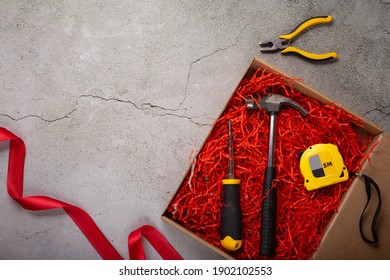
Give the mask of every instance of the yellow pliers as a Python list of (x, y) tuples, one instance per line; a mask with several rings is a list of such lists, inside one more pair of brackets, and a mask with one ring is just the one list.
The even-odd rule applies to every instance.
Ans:
[(338, 56), (336, 52), (331, 52), (323, 54), (313, 54), (291, 46), (291, 42), (293, 38), (304, 30), (314, 25), (325, 23), (330, 23), (332, 20), (332, 16), (324, 16), (320, 17), (314, 17), (307, 20), (297, 26), (294, 30), (287, 34), (279, 36), (278, 38), (274, 40), (262, 41), (260, 44), (260, 48), (261, 52), (271, 52), (279, 50), (283, 50), (281, 52), (282, 54), (291, 53), (296, 53), (310, 59), (314, 60), (318, 60), (337, 59)]

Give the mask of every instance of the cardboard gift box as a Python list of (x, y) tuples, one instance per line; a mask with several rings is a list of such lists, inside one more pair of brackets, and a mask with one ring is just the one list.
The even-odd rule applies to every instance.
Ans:
[[(367, 199), (363, 178), (355, 177), (350, 183), (342, 197), (337, 209), (327, 223), (315, 252), (311, 255), (311, 259), (390, 259), (390, 240), (387, 236), (390, 231), (390, 216), (388, 205), (390, 201), (390, 188), (388, 184), (390, 177), (390, 167), (389, 163), (390, 153), (390, 133), (383, 133), (382, 129), (332, 101), (324, 95), (306, 85), (301, 81), (290, 77), (286, 74), (256, 57), (249, 67), (242, 80), (247, 79), (253, 75), (260, 69), (264, 69), (268, 72), (279, 75), (287, 80), (290, 87), (308, 97), (326, 105), (336, 106), (359, 120), (360, 125), (354, 126), (354, 130), (364, 142), (367, 138), (371, 139), (364, 153), (369, 155), (364, 161), (359, 172), (372, 177), (381, 189), (382, 210), (377, 223), (377, 229), (380, 240), (379, 244), (370, 245), (363, 241), (359, 230), (359, 221)], [(209, 242), (191, 230), (185, 227), (181, 222), (174, 219), (168, 209), (177, 194), (175, 194), (162, 216), (163, 220), (214, 250), (221, 255), (228, 259), (235, 259), (234, 255), (218, 246)], [(372, 216), (379, 199), (373, 195), (365, 215)], [(178, 192), (191, 171), (191, 165), (179, 188)], [(207, 137), (200, 151), (208, 141)], [(258, 188), (262, 188), (261, 181)]]

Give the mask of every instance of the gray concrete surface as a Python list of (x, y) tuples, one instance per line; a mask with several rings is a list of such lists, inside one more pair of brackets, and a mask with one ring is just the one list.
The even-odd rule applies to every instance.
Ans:
[[(285, 0), (281, 1), (132, 1), (128, 0), (106, 1), (28, 1), (0, 0), (0, 124), (24, 139), (27, 149), (25, 176), (25, 195), (46, 195), (78, 205), (87, 211), (122, 255), (127, 258), (127, 236), (133, 230), (145, 224), (155, 225), (169, 239), (185, 259), (220, 259), (220, 256), (161, 221), (160, 217), (189, 167), (188, 156), (192, 150), (198, 150), (211, 128), (209, 124), (215, 120), (252, 60), (256, 55), (296, 77), (303, 78), (306, 83), (386, 130), (390, 129), (389, 65), (390, 25), (390, 3), (382, 0), (324, 1)], [(1, 143), (0, 151), (0, 259), (101, 259), (97, 253), (67, 215), (63, 211), (29, 212), (19, 207), (6, 193), (6, 177), (8, 158), (8, 143)], [(333, 25), (315, 27), (299, 37), (293, 45), (315, 52), (337, 51), (339, 60), (332, 63), (313, 63), (296, 56), (283, 56), (279, 53), (261, 55), (258, 44), (261, 39), (273, 37), (290, 30), (303, 20), (317, 15), (333, 15)], [(148, 258), (159, 259), (158, 255), (147, 246)]]

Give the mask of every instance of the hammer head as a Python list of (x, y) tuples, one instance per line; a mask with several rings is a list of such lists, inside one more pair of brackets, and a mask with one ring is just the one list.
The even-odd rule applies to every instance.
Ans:
[[(299, 111), (303, 116), (307, 116), (308, 112), (302, 107), (297, 103), (289, 98), (281, 95), (275, 94), (271, 94), (273, 95), (266, 95), (261, 98), (260, 103), (261, 108), (262, 108), (267, 111), (267, 112), (270, 116), (271, 114), (276, 115), (278, 114), (283, 106), (289, 106)], [(246, 102), (247, 110), (255, 110), (260, 109), (258, 105), (251, 97), (247, 97)]]

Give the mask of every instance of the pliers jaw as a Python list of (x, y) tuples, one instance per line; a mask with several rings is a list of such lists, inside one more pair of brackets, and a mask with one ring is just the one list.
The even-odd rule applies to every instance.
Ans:
[(277, 38), (277, 39), (272, 40), (268, 40), (260, 42), (260, 51), (263, 52), (272, 52), (284, 49), (290, 46), (290, 44), (291, 40), (289, 40)]

